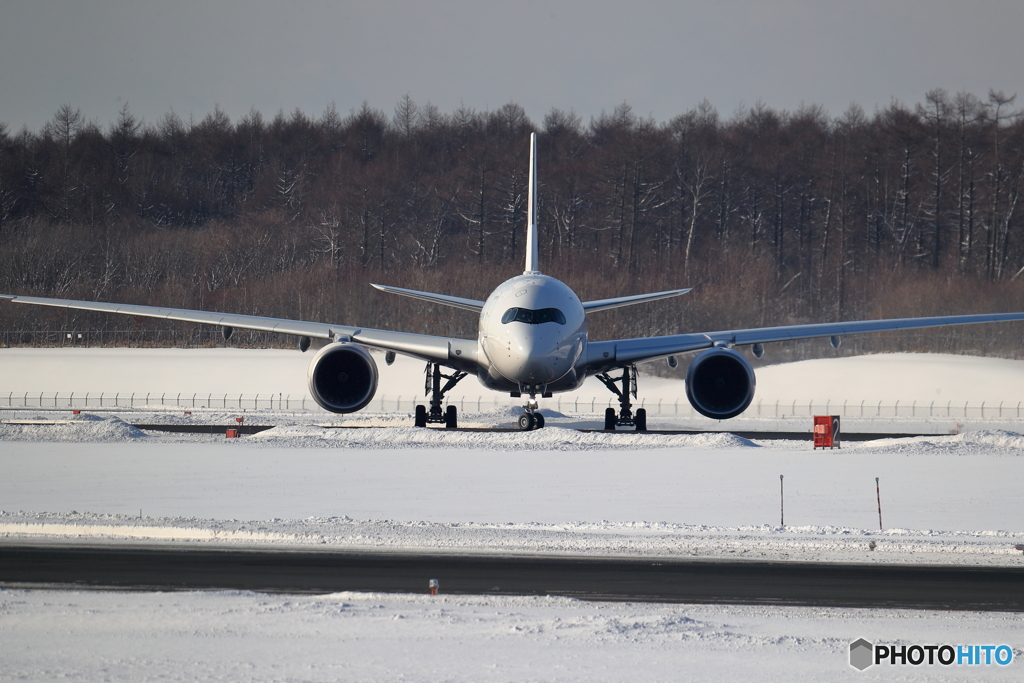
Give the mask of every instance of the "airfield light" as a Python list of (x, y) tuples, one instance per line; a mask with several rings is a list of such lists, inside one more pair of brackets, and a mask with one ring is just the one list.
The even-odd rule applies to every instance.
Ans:
[(431, 595), (437, 595), (439, 588), (439, 581), (436, 579), (429, 579), (429, 589)]

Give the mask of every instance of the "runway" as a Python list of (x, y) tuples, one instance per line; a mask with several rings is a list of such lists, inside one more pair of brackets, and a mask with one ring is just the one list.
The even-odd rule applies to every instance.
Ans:
[(590, 600), (725, 604), (761, 604), (840, 607), (872, 607), (1024, 612), (1024, 568), (858, 564), (538, 556), (462, 555), (258, 549), (199, 549), (176, 546), (84, 546), (0, 545), (0, 585), (85, 589), (103, 588), (131, 590), (245, 590), (279, 593), (327, 593), (345, 591), (427, 593), (429, 579), (438, 579), (441, 594), (554, 595)]

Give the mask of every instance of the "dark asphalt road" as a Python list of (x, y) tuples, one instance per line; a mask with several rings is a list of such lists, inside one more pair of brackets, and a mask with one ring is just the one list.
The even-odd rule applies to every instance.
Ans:
[(729, 561), (513, 556), (473, 556), (325, 551), (198, 549), (177, 547), (0, 545), (0, 584), (162, 590), (233, 589), (273, 592), (317, 593), (355, 591), (427, 593), (429, 579), (439, 579), (442, 594), (558, 595), (595, 600), (623, 600), (692, 603), (722, 603), (1024, 611), (1024, 568)]

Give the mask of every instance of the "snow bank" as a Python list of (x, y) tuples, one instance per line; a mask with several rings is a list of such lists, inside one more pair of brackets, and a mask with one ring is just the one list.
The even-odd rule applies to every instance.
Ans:
[(0, 441), (65, 442), (88, 443), (108, 443), (128, 441), (148, 438), (146, 433), (116, 417), (105, 417), (84, 414), (71, 420), (57, 420), (41, 417), (35, 419), (23, 417), (13, 420), (0, 422)]
[(383, 449), (406, 448), (479, 449), (510, 451), (550, 451), (671, 448), (718, 448), (757, 447), (752, 441), (726, 433), (683, 435), (673, 435), (626, 433), (585, 432), (553, 425), (534, 431), (480, 432), (407, 427), (341, 429), (305, 424), (291, 424), (277, 427), (246, 438), (247, 443), (283, 447), (353, 448)]
[(980, 430), (945, 436), (927, 436), (896, 439), (880, 439), (859, 443), (859, 449), (882, 449), (903, 455), (937, 453), (970, 455), (982, 450), (990, 454), (998, 453), (1009, 456), (1024, 456), (1024, 435), (1003, 430)]

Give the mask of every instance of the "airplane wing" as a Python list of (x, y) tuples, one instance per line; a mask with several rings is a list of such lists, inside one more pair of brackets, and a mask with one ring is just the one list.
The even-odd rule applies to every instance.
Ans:
[(371, 283), (371, 286), (381, 291), (397, 294), (430, 302), (454, 307), (472, 311), (479, 313), (485, 302), (466, 298), (438, 294), (396, 287), (376, 284)]
[(334, 340), (340, 337), (348, 337), (351, 341), (365, 346), (398, 353), (427, 361), (435, 362), (467, 372), (475, 372), (477, 365), (477, 341), (330, 324), (247, 315), (136, 305), (0, 294), (0, 299), (8, 299), (13, 302), (165, 319), (214, 325), (229, 329), (234, 328), (283, 333), (296, 336)]
[(626, 365), (654, 360), (674, 355), (703, 350), (717, 346), (730, 347), (792, 340), (829, 337), (872, 332), (912, 329), (955, 325), (1024, 320), (1024, 312), (890, 319), (771, 327), (593, 342), (589, 343), (587, 349), (587, 374), (595, 374)]
[(584, 310), (588, 313), (641, 303), (644, 303), (677, 296), (690, 292), (692, 288), (687, 288), (653, 293), (644, 294), (589, 301), (582, 303)]

